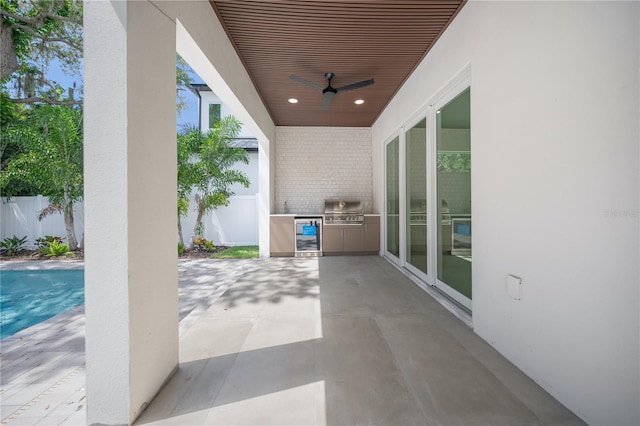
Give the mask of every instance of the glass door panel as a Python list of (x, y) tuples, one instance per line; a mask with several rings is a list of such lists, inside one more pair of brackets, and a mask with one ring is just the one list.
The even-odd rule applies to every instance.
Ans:
[(406, 262), (427, 275), (427, 180), (426, 147), (426, 118), (416, 124), (405, 133), (406, 146)]
[(399, 220), (400, 202), (400, 179), (399, 170), (400, 150), (399, 137), (397, 137), (387, 144), (386, 151), (386, 195), (387, 215), (386, 219), (387, 223), (386, 232), (386, 251), (398, 258), (400, 257), (400, 224)]
[(471, 309), (472, 289), (472, 226), (471, 203), (471, 156), (470, 133), (470, 88), (460, 94), (436, 112), (436, 144), (437, 150), (436, 179), (437, 193), (436, 197), (438, 222), (437, 231), (437, 270), (438, 286)]

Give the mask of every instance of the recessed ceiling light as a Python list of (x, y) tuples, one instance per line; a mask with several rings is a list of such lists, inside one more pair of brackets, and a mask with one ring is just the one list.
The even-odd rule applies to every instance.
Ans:
[(288, 102), (294, 104), (298, 103), (298, 99), (294, 98), (290, 98), (289, 97)]
[(364, 103), (365, 101), (362, 99), (358, 99), (353, 102), (357, 105), (360, 105)]

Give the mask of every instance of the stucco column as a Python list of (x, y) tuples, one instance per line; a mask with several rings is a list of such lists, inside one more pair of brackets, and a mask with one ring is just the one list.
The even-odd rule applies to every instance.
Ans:
[(84, 108), (85, 150), (85, 251), (87, 414), (87, 424), (129, 424), (137, 417), (178, 365), (176, 180), (175, 23), (147, 1), (86, 1), (84, 10), (85, 72)]
[(259, 241), (259, 256), (265, 258), (270, 256), (270, 213), (275, 211), (274, 203), (275, 187), (275, 138), (270, 141), (266, 139), (259, 139), (260, 148), (259, 149), (259, 178), (260, 184), (258, 198)]

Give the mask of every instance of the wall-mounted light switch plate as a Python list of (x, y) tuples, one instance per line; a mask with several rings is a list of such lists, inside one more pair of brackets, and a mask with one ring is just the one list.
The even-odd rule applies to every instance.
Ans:
[(522, 282), (521, 278), (517, 277), (513, 275), (507, 275), (507, 289), (509, 296), (515, 300), (521, 300), (521, 288)]

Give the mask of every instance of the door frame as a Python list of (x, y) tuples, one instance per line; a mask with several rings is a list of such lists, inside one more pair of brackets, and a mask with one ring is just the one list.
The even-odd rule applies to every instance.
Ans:
[[(402, 204), (400, 198), (402, 188), (401, 181), (402, 161), (401, 148), (402, 144), (401, 137), (401, 129), (397, 129), (384, 143), (384, 153), (383, 157), (384, 165), (384, 209), (383, 213), (384, 217), (384, 254), (386, 258), (398, 266), (402, 266), (402, 261), (404, 254), (403, 249), (402, 217), (401, 212)], [(388, 213), (389, 209), (388, 198), (388, 181), (387, 158), (387, 152), (388, 146), (397, 138), (398, 140), (398, 195), (399, 199), (398, 214), (398, 238), (399, 236), (398, 256), (392, 253), (388, 249), (388, 236), (389, 230)]]
[[(470, 67), (467, 67), (439, 91), (438, 95), (434, 97), (429, 109), (429, 114), (434, 122), (428, 137), (429, 144), (428, 149), (431, 155), (430, 186), (432, 198), (429, 199), (433, 208), (437, 211), (431, 215), (431, 228), (435, 230), (438, 225), (437, 208), (437, 168), (436, 164), (437, 160), (437, 134), (436, 115), (438, 111), (458, 96), (471, 87), (471, 72)], [(442, 281), (438, 279), (437, 266), (438, 268), (437, 252), (438, 248), (437, 233), (434, 233), (435, 238), (429, 239), (431, 258), (434, 268), (433, 280), (429, 284), (435, 287), (439, 290), (470, 311), (472, 311), (472, 300), (458, 292)], [(472, 290), (473, 288), (473, 272), (472, 274)], [(472, 219), (473, 217), (473, 202), (472, 204)]]
[(401, 128), (401, 166), (400, 175), (401, 187), (400, 192), (403, 196), (400, 205), (401, 229), (402, 267), (429, 285), (433, 285), (433, 266), (430, 253), (431, 248), (429, 243), (432, 231), (428, 219), (427, 223), (426, 247), (427, 253), (427, 272), (425, 273), (411, 264), (407, 260), (407, 204), (409, 200), (407, 198), (407, 161), (406, 133), (422, 120), (426, 120), (425, 127), (425, 163), (426, 167), (425, 178), (425, 187), (426, 189), (425, 198), (427, 202), (427, 219), (430, 215), (429, 162), (429, 140), (428, 135), (431, 122), (427, 113), (429, 107), (422, 107), (419, 111), (410, 118)]

